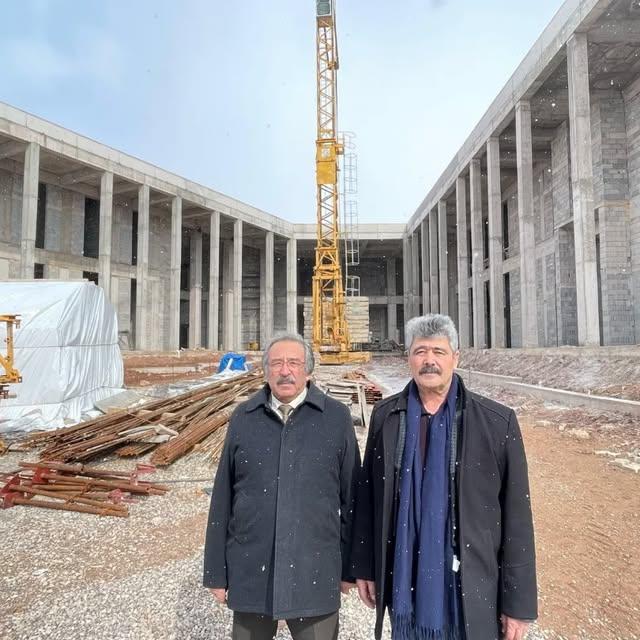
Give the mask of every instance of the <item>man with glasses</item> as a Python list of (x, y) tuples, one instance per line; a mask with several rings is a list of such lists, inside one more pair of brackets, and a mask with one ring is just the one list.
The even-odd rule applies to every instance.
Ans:
[(276, 336), (264, 350), (263, 365), (266, 381), (264, 387), (236, 409), (231, 417), (224, 447), (215, 480), (207, 528), (204, 559), (204, 582), (218, 602), (225, 603), (234, 611), (232, 635), (234, 640), (267, 640), (275, 636), (278, 620), (286, 620), (294, 640), (336, 640), (341, 593), (347, 593), (351, 585), (348, 554), (351, 543), (352, 500), (360, 459), (350, 412), (345, 405), (327, 396), (310, 381), (315, 361), (311, 347), (297, 333)]

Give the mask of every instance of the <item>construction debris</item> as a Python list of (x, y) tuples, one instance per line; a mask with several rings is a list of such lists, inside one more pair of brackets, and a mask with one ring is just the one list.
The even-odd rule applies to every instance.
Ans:
[(7, 508), (18, 505), (119, 517), (128, 517), (129, 513), (127, 503), (133, 502), (132, 495), (163, 495), (169, 490), (166, 486), (139, 480), (139, 475), (152, 472), (155, 468), (150, 465), (138, 465), (134, 471), (128, 472), (100, 469), (85, 466), (80, 464), (70, 465), (47, 461), (36, 462), (19, 462), (20, 470), (5, 477), (6, 483), (0, 490), (0, 507)]
[[(373, 404), (382, 398), (382, 389), (377, 385), (370, 381), (362, 370), (357, 369), (352, 371), (348, 372), (343, 375), (343, 379), (361, 383), (363, 388), (367, 404)], [(358, 400), (357, 396), (354, 394), (353, 402), (357, 402)]]
[(29, 435), (21, 443), (22, 448), (45, 447), (40, 455), (42, 459), (69, 462), (84, 461), (109, 452), (114, 452), (121, 456), (141, 455), (156, 448), (151, 458), (152, 463), (162, 465), (169, 464), (192, 449), (197, 444), (225, 425), (229, 419), (231, 406), (241, 397), (256, 390), (262, 383), (262, 370), (256, 369), (250, 372), (194, 389), (171, 398), (153, 401), (132, 410), (120, 410), (98, 418), (54, 431)]

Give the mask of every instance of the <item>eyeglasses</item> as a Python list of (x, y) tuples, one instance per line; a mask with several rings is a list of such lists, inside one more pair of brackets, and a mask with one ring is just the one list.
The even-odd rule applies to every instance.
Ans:
[(284, 366), (286, 364), (290, 370), (299, 370), (304, 366), (304, 362), (300, 360), (294, 359), (277, 359), (269, 362), (268, 365), (270, 369), (277, 370), (281, 370)]

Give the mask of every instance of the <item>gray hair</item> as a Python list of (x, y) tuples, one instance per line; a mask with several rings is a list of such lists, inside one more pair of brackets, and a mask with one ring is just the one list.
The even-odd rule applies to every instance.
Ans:
[(428, 314), (412, 318), (407, 322), (405, 332), (405, 343), (408, 352), (410, 350), (414, 340), (417, 338), (423, 338), (442, 337), (447, 338), (454, 353), (458, 351), (458, 333), (453, 321), (449, 316), (440, 314)]
[(263, 370), (267, 376), (268, 374), (268, 361), (269, 351), (273, 345), (279, 342), (286, 341), (294, 342), (303, 346), (304, 350), (304, 354), (305, 372), (309, 375), (312, 373), (315, 365), (315, 360), (312, 348), (308, 341), (304, 340), (303, 337), (296, 333), (277, 333), (268, 342), (263, 352), (262, 361)]

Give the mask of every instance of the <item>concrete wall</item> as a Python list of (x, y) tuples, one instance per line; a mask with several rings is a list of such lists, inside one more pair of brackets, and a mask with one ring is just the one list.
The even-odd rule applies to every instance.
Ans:
[(242, 320), (241, 324), (242, 332), (241, 346), (246, 349), (249, 342), (259, 342), (260, 338), (260, 254), (259, 250), (247, 246), (243, 246), (242, 277)]

